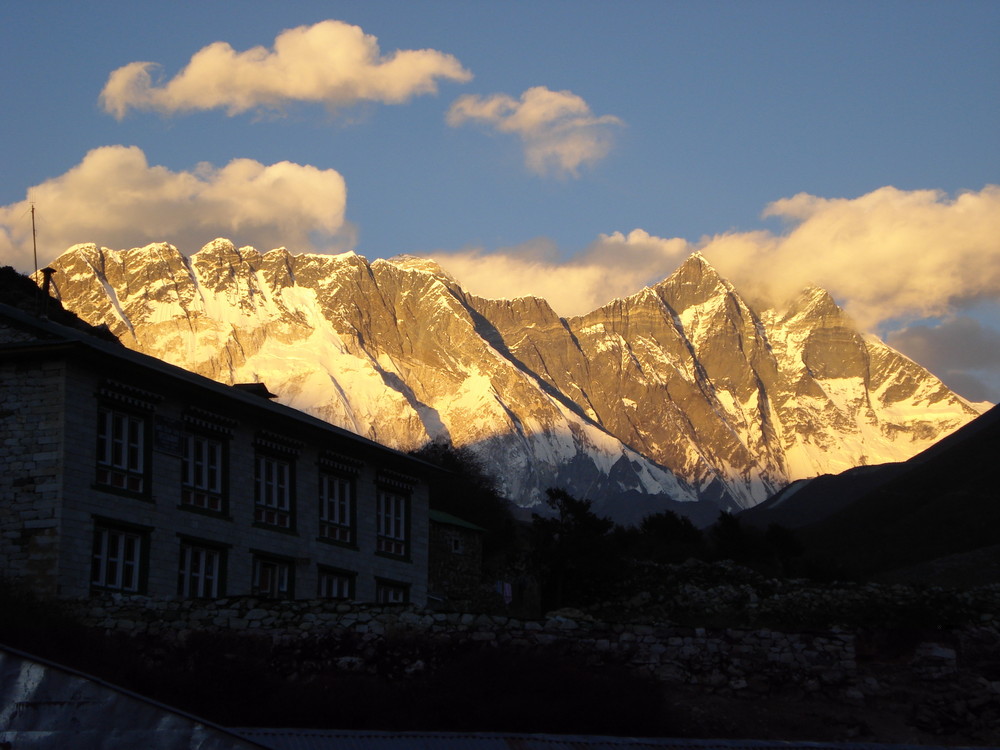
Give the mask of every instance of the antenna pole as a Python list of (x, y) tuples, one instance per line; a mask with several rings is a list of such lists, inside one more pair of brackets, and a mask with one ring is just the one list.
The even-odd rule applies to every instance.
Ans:
[(41, 288), (38, 284), (38, 275), (39, 271), (37, 257), (36, 223), (35, 220), (35, 206), (33, 201), (30, 206), (32, 226), (33, 256), (34, 264), (34, 278), (37, 290), (36, 298), (37, 302), (37, 314), (41, 316), (42, 310), (42, 306), (44, 302), (41, 295)]
[(35, 207), (33, 201), (30, 206), (32, 225), (33, 253), (35, 275), (37, 275), (38, 271), (37, 250), (35, 215)]

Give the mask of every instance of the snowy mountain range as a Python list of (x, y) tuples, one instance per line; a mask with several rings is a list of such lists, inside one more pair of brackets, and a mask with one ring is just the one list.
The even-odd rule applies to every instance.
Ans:
[(286, 404), (396, 448), (410, 450), (435, 440), (473, 451), (511, 499), (525, 508), (540, 503), (547, 487), (557, 486), (594, 501), (595, 510), (627, 523), (667, 507), (707, 524), (722, 510), (753, 507), (791, 481), (861, 465), (905, 460), (977, 416), (981, 409), (952, 392), (930, 373), (873, 337), (861, 334), (825, 291), (810, 287), (785, 309), (756, 309), (698, 253), (664, 281), (580, 317), (560, 318), (543, 299), (486, 300), (467, 293), (434, 262), (410, 257), (371, 261), (357, 255), (292, 254), (282, 248), (263, 253), (219, 239), (188, 258), (168, 243), (117, 252), (90, 244), (74, 246), (55, 261), (54, 291), (65, 307), (94, 325), (106, 324), (125, 345), (225, 383), (263, 382)]

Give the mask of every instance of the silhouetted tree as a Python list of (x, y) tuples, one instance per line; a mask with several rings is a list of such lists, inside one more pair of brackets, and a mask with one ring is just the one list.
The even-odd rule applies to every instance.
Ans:
[(715, 556), (719, 559), (728, 559), (738, 562), (749, 562), (752, 555), (752, 546), (747, 533), (736, 516), (731, 513), (723, 511), (709, 531), (710, 538)]
[(537, 575), (541, 577), (543, 609), (586, 603), (607, 587), (621, 567), (622, 561), (611, 534), (615, 526), (610, 519), (598, 517), (591, 509), (591, 501), (577, 499), (562, 489), (550, 488), (547, 492), (547, 504), (555, 513), (555, 517), (532, 516), (532, 547)]
[(635, 552), (636, 557), (662, 563), (680, 563), (692, 557), (702, 559), (707, 556), (707, 546), (702, 532), (694, 526), (690, 519), (668, 510), (644, 518), (639, 528), (640, 535), (638, 547)]
[(787, 576), (792, 575), (796, 572), (794, 568), (795, 562), (804, 554), (804, 548), (801, 542), (795, 534), (787, 528), (778, 524), (771, 524), (765, 533), (765, 540), (774, 558), (780, 567), (782, 574)]

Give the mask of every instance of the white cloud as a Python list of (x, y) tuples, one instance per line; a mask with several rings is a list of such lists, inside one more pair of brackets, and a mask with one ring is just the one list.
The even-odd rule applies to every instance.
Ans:
[(724, 235), (705, 241), (702, 251), (719, 270), (734, 281), (775, 298), (795, 292), (810, 282), (827, 289), (862, 325), (873, 329), (879, 322), (895, 318), (912, 320), (943, 315), (983, 300), (1000, 298), (1000, 186), (990, 185), (977, 192), (964, 192), (953, 198), (935, 190), (905, 191), (887, 186), (854, 199), (829, 199), (803, 194), (769, 204), (764, 215), (780, 217), (789, 222), (789, 232), (778, 236), (766, 233)]
[[(748, 294), (776, 304), (812, 283), (826, 289), (864, 326), (872, 330), (885, 320), (912, 320), (944, 315), (983, 300), (1000, 300), (1000, 186), (989, 185), (977, 192), (964, 192), (953, 199), (938, 191), (903, 191), (888, 186), (854, 199), (827, 199), (803, 194), (775, 202), (766, 207), (764, 215), (782, 217), (790, 224), (783, 235), (766, 231), (738, 232), (704, 238), (697, 242), (656, 237), (641, 229), (602, 236), (582, 253), (562, 263), (551, 246), (541, 253), (539, 244), (514, 251), (437, 253), (434, 257), (472, 292), (484, 296), (508, 297), (528, 294), (547, 297), (562, 315), (581, 314), (615, 297), (637, 291), (643, 285), (661, 280), (697, 249), (722, 273)], [(555, 290), (548, 296), (538, 291), (543, 288)]]
[(692, 250), (686, 240), (654, 238), (640, 228), (625, 235), (619, 232), (601, 236), (582, 253), (567, 262), (560, 262), (551, 242), (543, 240), (489, 254), (479, 250), (434, 254), (434, 259), (472, 293), (487, 298), (508, 298), (520, 296), (544, 297), (560, 315), (582, 315), (617, 297), (629, 295), (645, 285), (663, 278)]
[(165, 83), (154, 82), (152, 73), (160, 66), (151, 62), (132, 62), (112, 72), (100, 96), (102, 107), (120, 120), (131, 109), (153, 111), (168, 115), (187, 111), (225, 108), (230, 116), (256, 109), (279, 111), (291, 102), (323, 103), (333, 110), (368, 101), (396, 104), (405, 102), (417, 95), (435, 93), (439, 79), (463, 82), (472, 78), (455, 57), (435, 50), (401, 50), (382, 56), (376, 37), (363, 32), (362, 28), (331, 19), (309, 26), (303, 26), (283, 31), (275, 38), (273, 50), (260, 46), (239, 53), (226, 42), (216, 42), (196, 52), (182, 71)]
[(220, 235), (267, 250), (283, 244), (295, 249), (313, 249), (317, 240), (339, 250), (352, 241), (353, 228), (345, 222), (346, 188), (343, 177), (335, 170), (284, 162), (267, 165), (248, 159), (237, 159), (220, 168), (203, 162), (190, 171), (174, 172), (162, 166), (149, 166), (145, 154), (138, 147), (108, 146), (89, 151), (80, 164), (63, 174), (29, 189), (27, 200), (0, 207), (0, 253), (7, 262), (24, 271), (32, 269), (32, 242), (30, 221), (25, 220), (31, 200), (36, 204), (39, 230), (39, 262), (44, 264), (75, 243), (90, 242), (118, 249), (139, 246), (155, 241), (166, 241), (191, 252)]
[(447, 113), (447, 124), (457, 127), (470, 121), (482, 122), (502, 133), (510, 133), (519, 136), (524, 146), (526, 164), (531, 171), (541, 175), (578, 175), (581, 166), (594, 163), (606, 156), (612, 145), (612, 127), (624, 124), (619, 118), (609, 115), (596, 117), (583, 99), (569, 91), (552, 91), (545, 87), (534, 87), (525, 91), (519, 100), (503, 93), (485, 97), (467, 95), (457, 98)]

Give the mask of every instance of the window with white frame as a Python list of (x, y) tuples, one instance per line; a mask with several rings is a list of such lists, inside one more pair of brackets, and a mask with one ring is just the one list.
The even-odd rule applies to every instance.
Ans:
[(409, 585), (407, 584), (379, 579), (376, 579), (376, 602), (380, 604), (404, 604), (409, 602)]
[(146, 489), (145, 470), (146, 458), (145, 454), (146, 432), (145, 421), (141, 416), (108, 408), (101, 407), (98, 412), (97, 439), (97, 469), (96, 480), (98, 484), (130, 492), (141, 493)]
[(356, 574), (351, 572), (320, 567), (318, 577), (318, 587), (317, 594), (319, 598), (338, 599), (353, 599), (355, 586)]
[(223, 593), (223, 575), (224, 551), (219, 548), (186, 541), (181, 543), (180, 554), (178, 594), (184, 598), (217, 598)]
[(285, 529), (292, 529), (292, 466), (288, 460), (265, 454), (257, 454), (255, 464), (255, 522)]
[(96, 589), (133, 593), (140, 592), (144, 586), (143, 575), (144, 548), (147, 543), (148, 533), (130, 529), (101, 524), (95, 526), (93, 543), (91, 585)]
[(272, 598), (292, 598), (294, 581), (292, 564), (288, 561), (264, 556), (255, 555), (253, 559), (252, 584), (252, 591), (254, 595)]
[(224, 443), (220, 440), (197, 434), (187, 433), (183, 439), (182, 482), (181, 505), (217, 512), (224, 512)]
[(409, 497), (403, 494), (384, 489), (378, 491), (377, 501), (376, 524), (377, 529), (376, 544), (376, 552), (396, 556), (405, 557), (408, 553), (408, 507)]
[(355, 519), (353, 481), (345, 477), (324, 473), (319, 475), (319, 493), (320, 537), (327, 540), (348, 544), (353, 544), (355, 540)]

